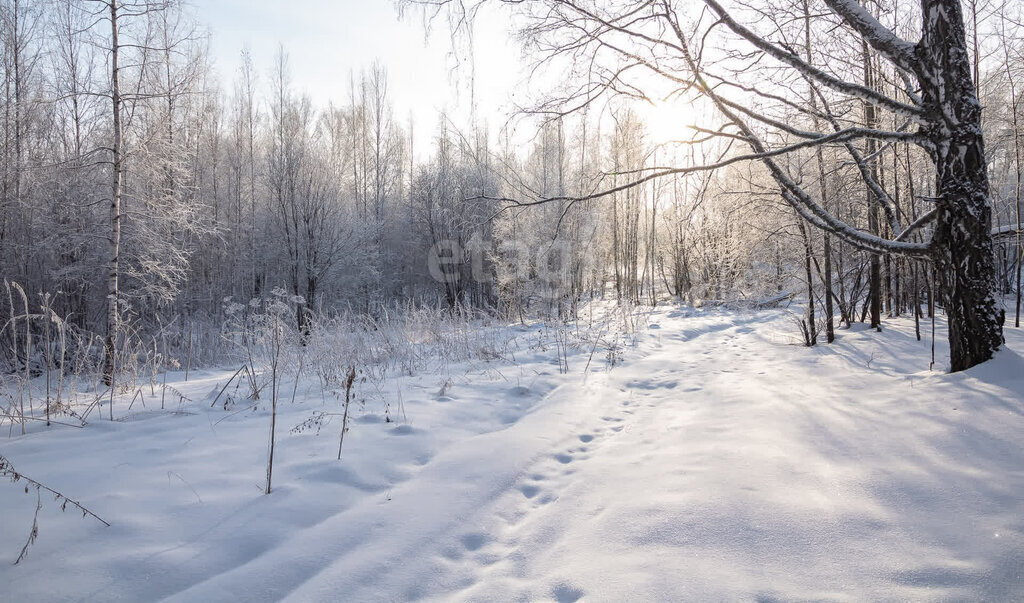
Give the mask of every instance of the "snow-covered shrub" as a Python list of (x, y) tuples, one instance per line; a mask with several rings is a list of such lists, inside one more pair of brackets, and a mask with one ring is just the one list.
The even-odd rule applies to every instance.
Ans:
[[(286, 366), (299, 366), (303, 336), (294, 318), (298, 307), (302, 302), (301, 298), (290, 295), (281, 288), (275, 288), (268, 297), (251, 299), (248, 304), (238, 304), (226, 298), (224, 306), (225, 321), (222, 330), (222, 336), (234, 350), (234, 356), (245, 364), (251, 400), (259, 400), (263, 391), (278, 376)], [(271, 399), (276, 398), (276, 390)]]

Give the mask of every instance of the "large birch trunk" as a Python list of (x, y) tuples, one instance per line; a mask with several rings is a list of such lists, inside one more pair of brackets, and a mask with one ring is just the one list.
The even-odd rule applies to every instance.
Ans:
[(981, 126), (981, 108), (973, 87), (964, 26), (959, 0), (922, 0), (923, 36), (917, 48), (923, 102), (931, 122), (923, 131), (932, 141), (935, 147), (932, 153), (936, 168), (938, 187), (936, 231), (934, 237), (934, 265), (948, 319), (951, 371), (965, 370), (989, 359), (1002, 343), (1002, 316), (994, 296), (995, 264), (991, 234), (991, 206)]

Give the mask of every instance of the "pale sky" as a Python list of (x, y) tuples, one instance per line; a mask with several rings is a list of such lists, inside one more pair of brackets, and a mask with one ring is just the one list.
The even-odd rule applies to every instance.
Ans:
[[(198, 20), (212, 31), (211, 50), (225, 90), (230, 91), (240, 63), (241, 48), (249, 47), (262, 85), (267, 86), (278, 45), (282, 43), (289, 58), (293, 86), (297, 92), (308, 94), (320, 108), (332, 100), (337, 104), (347, 104), (350, 72), (367, 68), (377, 59), (388, 69), (389, 88), (396, 119), (404, 124), (412, 111), (418, 133), (434, 132), (441, 109), (447, 109), (459, 123), (466, 124), (469, 110), (469, 69), (465, 66), (453, 75), (454, 60), (448, 56), (451, 47), (444, 24), (439, 23), (427, 41), (420, 15), (408, 14), (401, 20), (392, 0), (190, 0)], [(508, 106), (518, 98), (515, 83), (523, 78), (519, 50), (497, 14), (483, 13), (476, 27), (475, 77), (478, 114), (491, 122), (492, 130), (503, 121)]]

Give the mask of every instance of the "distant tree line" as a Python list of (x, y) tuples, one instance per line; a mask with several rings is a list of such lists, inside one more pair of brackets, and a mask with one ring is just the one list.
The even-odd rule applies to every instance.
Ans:
[[(280, 288), (293, 297), (297, 327), (308, 330), (317, 314), (341, 311), (374, 314), (399, 303), (476, 307), (518, 319), (537, 314), (573, 317), (581, 302), (601, 295), (631, 303), (653, 303), (672, 297), (696, 303), (745, 300), (758, 305), (795, 293), (811, 299), (803, 328), (807, 344), (840, 325), (911, 313), (919, 318), (934, 312), (942, 279), (931, 260), (849, 242), (829, 231), (808, 227), (781, 193), (769, 166), (738, 161), (752, 136), (788, 151), (776, 160), (826, 211), (858, 230), (891, 241), (903, 228), (924, 220), (904, 241), (923, 245), (938, 189), (933, 158), (913, 142), (900, 111), (879, 111), (871, 93), (910, 103), (905, 70), (849, 29), (810, 27), (826, 8), (805, 0), (778, 2), (753, 12), (764, 36), (805, 64), (858, 84), (858, 96), (832, 91), (804, 73), (772, 74), (772, 86), (745, 87), (751, 73), (763, 79), (756, 54), (706, 49), (718, 62), (712, 87), (739, 90), (739, 113), (755, 114), (750, 131), (696, 129), (686, 144), (656, 145), (637, 105), (688, 96), (698, 84), (685, 77), (672, 85), (674, 59), (653, 43), (636, 64), (663, 69), (662, 82), (641, 90), (607, 72), (595, 81), (605, 88), (552, 97), (519, 126), (536, 130), (529, 144), (515, 147), (509, 131), (458, 127), (440, 114), (435, 124), (415, 124), (394, 114), (385, 67), (377, 63), (349, 75), (349, 95), (320, 107), (292, 87), (286, 48), (280, 49), (272, 66), (257, 66), (244, 50), (240, 70), (222, 79), (211, 65), (206, 38), (187, 6), (175, 0), (4, 0), (0, 6), (3, 87), (0, 92), (0, 278), (22, 285), (33, 308), (43, 303), (77, 329), (104, 335), (109, 356), (121, 339), (173, 324), (189, 342), (196, 332), (217, 333), (227, 298), (243, 304)], [(980, 101), (994, 228), (1010, 234), (994, 251), (1000, 293), (1019, 291), (1024, 49), (1019, 6), (965, 1), (972, 82)], [(538, 62), (560, 58), (543, 36), (557, 33), (557, 14), (538, 12), (529, 20)], [(907, 7), (875, 3), (866, 12), (906, 33), (921, 28)], [(13, 342), (0, 341), (0, 357), (13, 366), (26, 362)], [(22, 312), (9, 287), (0, 301), (4, 321)], [(706, 98), (694, 100), (686, 122), (719, 110)], [(664, 166), (720, 166), (644, 178)], [(833, 132), (824, 144), (798, 145), (805, 132)], [(871, 136), (834, 135), (853, 128), (890, 133)], [(572, 111), (553, 101), (587, 99)], [(695, 32), (708, 23), (683, 15)], [(441, 278), (430, 264), (443, 255)], [(646, 34), (647, 21), (636, 21), (636, 34)]]

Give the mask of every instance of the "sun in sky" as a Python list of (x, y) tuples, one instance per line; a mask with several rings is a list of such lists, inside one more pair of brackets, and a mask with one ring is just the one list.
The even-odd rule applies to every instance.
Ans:
[(657, 145), (662, 145), (687, 140), (692, 137), (694, 131), (689, 127), (693, 120), (692, 115), (693, 111), (691, 103), (686, 100), (677, 98), (673, 98), (666, 100), (659, 100), (652, 103), (641, 103), (637, 110), (646, 125), (647, 135), (649, 141)]

